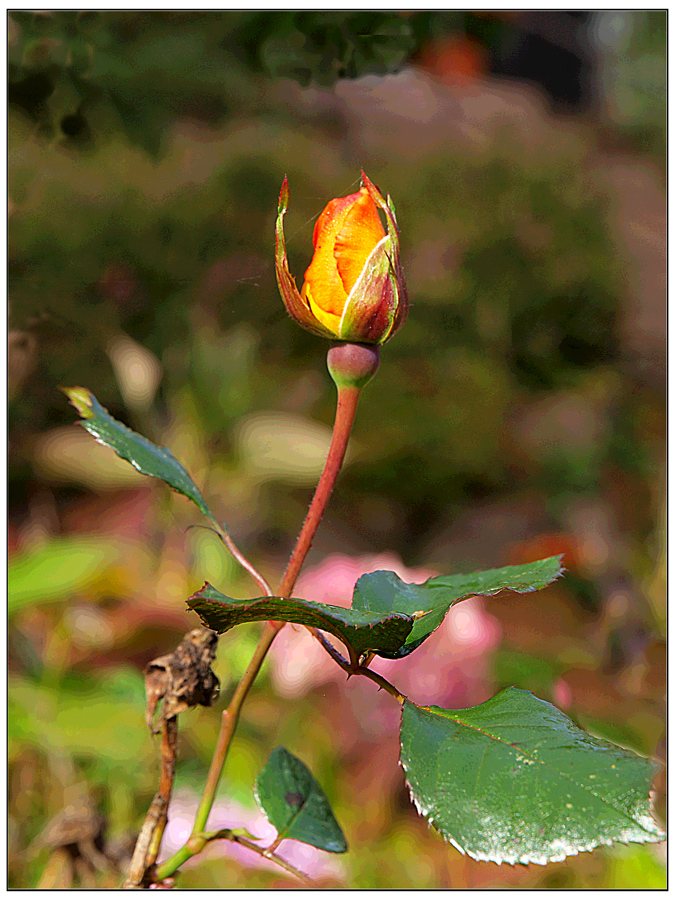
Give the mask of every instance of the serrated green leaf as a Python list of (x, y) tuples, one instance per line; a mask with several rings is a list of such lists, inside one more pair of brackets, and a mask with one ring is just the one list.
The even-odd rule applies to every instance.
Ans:
[(260, 808), (278, 832), (278, 839), (294, 839), (326, 851), (337, 853), (347, 852), (347, 843), (343, 833), (336, 820), (326, 796), (307, 766), (284, 747), (278, 747), (272, 753), (267, 763), (258, 776), (255, 787), (255, 797)]
[(182, 465), (167, 448), (156, 445), (112, 417), (88, 389), (78, 387), (62, 389), (82, 418), (81, 425), (101, 443), (113, 449), (121, 458), (129, 462), (142, 474), (158, 478), (175, 490), (190, 499), (211, 521), (216, 522), (200, 491)]
[(422, 585), (404, 583), (393, 572), (379, 571), (364, 576), (356, 583), (351, 610), (301, 599), (285, 599), (276, 597), (235, 600), (224, 595), (208, 584), (188, 600), (188, 606), (198, 613), (207, 626), (221, 633), (245, 622), (260, 620), (288, 621), (321, 629), (335, 635), (347, 646), (351, 646), (357, 656), (370, 652), (393, 659), (404, 657), (417, 648), (440, 624), (452, 605), (468, 596), (493, 594), (504, 589), (519, 591), (538, 590), (562, 573), (559, 556), (524, 566), (514, 566), (467, 575), (445, 576), (430, 579)]
[(525, 864), (554, 862), (604, 844), (661, 841), (665, 836), (652, 818), (648, 794), (657, 766), (649, 760), (581, 731), (568, 717), (548, 703), (519, 688), (508, 688), (479, 706), (463, 710), (418, 707), (406, 700), (403, 708), (401, 730), (401, 760), (416, 808), (459, 850), (477, 860)]
[(343, 608), (301, 599), (286, 599), (275, 597), (238, 600), (226, 596), (207, 584), (187, 601), (189, 607), (195, 611), (209, 628), (221, 633), (246, 622), (267, 620), (292, 622), (317, 628), (335, 635), (346, 645), (351, 646), (358, 655), (370, 652), (393, 652), (402, 645), (413, 624), (412, 618), (402, 614), (393, 613), (386, 615)]
[(489, 596), (504, 590), (527, 592), (543, 589), (562, 574), (561, 555), (523, 565), (510, 566), (467, 574), (434, 577), (421, 584), (406, 584), (394, 572), (380, 571), (364, 575), (356, 582), (352, 603), (352, 609), (386, 614), (395, 611), (413, 616), (416, 621), (404, 644), (394, 654), (380, 653), (391, 658), (399, 658), (408, 655), (433, 633), (453, 605), (469, 596)]

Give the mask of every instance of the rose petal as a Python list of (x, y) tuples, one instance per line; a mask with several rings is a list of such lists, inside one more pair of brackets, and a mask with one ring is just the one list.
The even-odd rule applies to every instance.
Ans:
[(349, 292), (362, 271), (368, 257), (376, 245), (385, 235), (376, 207), (366, 189), (362, 188), (358, 193), (330, 201), (317, 221), (314, 231), (315, 254), (305, 274), (305, 282), (301, 294), (308, 302), (315, 316), (329, 327), (338, 326)]
[(376, 207), (366, 189), (362, 188), (355, 201), (347, 211), (342, 228), (336, 236), (334, 244), (334, 256), (345, 291), (349, 293), (361, 274), (368, 258), (375, 247), (385, 235)]

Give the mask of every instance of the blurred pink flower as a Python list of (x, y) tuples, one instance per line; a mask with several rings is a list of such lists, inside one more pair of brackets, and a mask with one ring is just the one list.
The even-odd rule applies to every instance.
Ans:
[[(364, 573), (380, 570), (392, 570), (405, 581), (420, 583), (435, 573), (428, 571), (407, 569), (396, 555), (390, 554), (356, 558), (338, 554), (327, 556), (319, 565), (305, 571), (299, 578), (294, 592), (295, 596), (314, 601), (347, 608), (351, 606), (351, 599), (355, 583)], [(273, 680), (278, 693), (285, 698), (294, 699), (305, 695), (311, 688), (337, 680), (344, 681), (344, 675), (312, 636), (302, 626), (292, 625), (285, 628), (276, 639), (270, 654), (273, 670)], [(328, 635), (329, 639), (342, 651), (342, 647), (337, 640)]]
[[(277, 836), (276, 830), (261, 812), (251, 807), (247, 807), (232, 800), (215, 801), (208, 823), (209, 830), (217, 830), (221, 828), (244, 828), (260, 841), (261, 847), (269, 846)], [(198, 795), (186, 790), (179, 790), (174, 795), (169, 807), (168, 822), (163, 838), (160, 862), (167, 859), (184, 845), (190, 834), (199, 800)], [(283, 841), (276, 853), (311, 878), (316, 879), (331, 876), (341, 879), (344, 875), (344, 869), (340, 861), (331, 854), (294, 840)], [(204, 852), (210, 855), (227, 856), (240, 862), (243, 867), (264, 869), (281, 873), (280, 867), (247, 848), (228, 840), (214, 841)], [(200, 865), (201, 855), (188, 861), (185, 866)]]
[(568, 683), (562, 678), (558, 678), (554, 683), (552, 689), (552, 699), (555, 704), (565, 711), (571, 707), (573, 699), (572, 692)]
[(375, 659), (371, 665), (373, 669), (383, 675), (419, 705), (434, 704), (451, 708), (465, 708), (484, 701), (491, 695), (489, 680), (490, 672), (490, 654), (499, 645), (501, 630), (496, 619), (485, 611), (485, 604), (482, 598), (472, 597), (451, 608), (440, 626), (419, 649), (402, 660)]
[[(439, 628), (419, 649), (403, 660), (375, 659), (371, 666), (417, 702), (462, 707), (480, 702), (488, 697), (489, 656), (500, 641), (500, 628), (496, 619), (487, 613), (482, 598), (471, 598), (452, 608)], [(422, 568), (408, 569), (393, 553), (355, 558), (342, 555), (332, 555), (302, 575), (295, 591), (296, 596), (349, 608), (354, 584), (363, 574), (383, 569), (393, 571), (407, 583), (422, 583), (437, 573)], [(281, 632), (271, 651), (273, 681), (279, 694), (290, 699), (301, 697), (311, 689), (333, 681), (344, 683), (345, 676), (304, 628), (292, 625)], [(385, 716), (381, 730), (388, 731), (398, 715)]]

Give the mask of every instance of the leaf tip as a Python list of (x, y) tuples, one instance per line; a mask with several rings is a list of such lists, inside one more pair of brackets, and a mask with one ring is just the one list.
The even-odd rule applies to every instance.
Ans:
[(190, 606), (192, 601), (204, 599), (203, 593), (211, 587), (210, 582), (205, 582), (200, 589), (190, 596), (187, 600), (188, 606)]
[(76, 386), (71, 388), (61, 387), (58, 388), (67, 396), (70, 403), (77, 411), (83, 419), (90, 419), (94, 417), (93, 408), (93, 396), (88, 389)]

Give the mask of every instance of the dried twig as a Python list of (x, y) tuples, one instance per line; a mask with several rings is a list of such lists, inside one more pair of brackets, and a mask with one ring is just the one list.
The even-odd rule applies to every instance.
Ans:
[[(214, 632), (203, 629), (196, 629), (188, 633), (173, 653), (153, 660), (146, 668), (146, 722), (153, 733), (161, 732), (161, 765), (159, 789), (152, 801), (137, 840), (129, 870), (122, 887), (127, 890), (148, 886), (154, 879), (155, 864), (166, 825), (175, 772), (178, 729), (177, 715), (195, 705), (210, 706), (218, 694), (219, 682), (211, 668), (215, 655), (217, 638)], [(160, 700), (163, 704), (155, 725), (154, 719)]]

